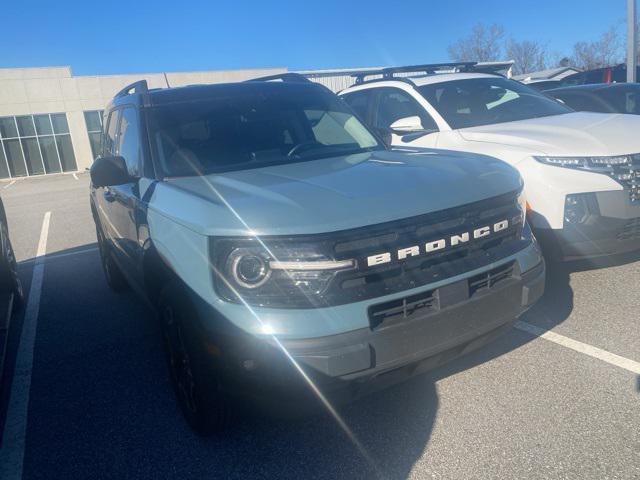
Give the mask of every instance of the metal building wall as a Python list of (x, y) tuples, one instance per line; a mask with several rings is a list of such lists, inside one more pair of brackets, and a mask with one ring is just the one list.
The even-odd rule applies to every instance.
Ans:
[[(338, 92), (354, 84), (356, 80), (351, 76), (363, 71), (372, 70), (382, 67), (369, 67), (367, 68), (344, 69), (324, 70), (300, 71), (294, 72), (303, 75), (313, 81), (322, 84), (334, 92)], [(374, 75), (368, 78), (376, 78)]]

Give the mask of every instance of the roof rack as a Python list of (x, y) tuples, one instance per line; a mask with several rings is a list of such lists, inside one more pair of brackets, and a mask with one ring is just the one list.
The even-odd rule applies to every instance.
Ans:
[(296, 73), (290, 72), (284, 72), (286, 73), (277, 74), (261, 77), (250, 79), (246, 82), (270, 81), (277, 80), (281, 80), (282, 82), (297, 83), (314, 83), (304, 76)]
[(119, 98), (134, 93), (144, 94), (148, 93), (148, 85), (146, 80), (139, 80), (125, 87), (117, 93), (115, 94), (115, 98)]
[[(392, 79), (406, 81), (411, 81), (406, 77), (394, 77), (398, 73), (413, 73), (434, 74), (440, 71), (471, 72), (496, 73), (499, 70), (504, 67), (502, 63), (494, 65), (484, 65), (477, 62), (451, 62), (449, 63), (442, 63), (428, 64), (383, 68), (363, 71), (350, 75), (356, 79), (355, 84), (360, 84), (371, 81), (379, 81)], [(366, 76), (381, 75), (383, 78), (369, 80), (365, 80)]]
[(140, 80), (126, 86), (121, 90), (115, 94), (114, 98), (121, 98), (133, 94), (141, 94), (143, 101), (144, 106), (150, 106), (149, 92), (148, 85), (146, 80)]

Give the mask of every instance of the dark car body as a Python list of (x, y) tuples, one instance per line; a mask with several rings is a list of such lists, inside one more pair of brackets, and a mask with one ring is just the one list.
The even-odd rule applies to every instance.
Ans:
[(534, 89), (538, 91), (543, 91), (558, 87), (561, 85), (560, 80), (548, 79), (550, 80), (542, 80), (529, 82), (527, 83), (523, 82), (529, 87)]
[(608, 83), (601, 83), (597, 84), (590, 84), (558, 88), (547, 90), (544, 93), (560, 100), (568, 106), (577, 111), (583, 111), (609, 113), (640, 114), (640, 84), (622, 83), (607, 84)]
[[(580, 72), (564, 77), (559, 86), (569, 86), (604, 83), (622, 83), (627, 81), (626, 70), (626, 64), (619, 64), (619, 65), (604, 67)], [(636, 78), (640, 78), (640, 67), (637, 67), (637, 71)]]
[(11, 316), (13, 311), (23, 303), (23, 292), (21, 283), (17, 273), (17, 264), (13, 249), (9, 237), (9, 233), (7, 220), (3, 202), (0, 198), (0, 380), (2, 377)]

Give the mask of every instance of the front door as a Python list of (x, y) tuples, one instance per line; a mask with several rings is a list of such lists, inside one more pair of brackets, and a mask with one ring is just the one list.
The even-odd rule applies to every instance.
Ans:
[(114, 231), (113, 236), (116, 252), (125, 269), (130, 272), (136, 272), (140, 265), (139, 259), (140, 251), (138, 240), (138, 210), (140, 206), (140, 197), (139, 180), (141, 176), (141, 150), (139, 120), (137, 108), (126, 106), (120, 110), (120, 118), (115, 151), (115, 155), (123, 157), (126, 163), (128, 172), (133, 180), (132, 182), (109, 187), (109, 191), (112, 196), (111, 207), (111, 217)]
[[(110, 187), (101, 187), (96, 189), (96, 194), (95, 199), (101, 228), (106, 240), (115, 250), (116, 244), (116, 240), (119, 235), (116, 227), (113, 221), (113, 205), (115, 198)], [(107, 157), (115, 155), (120, 115), (120, 110), (113, 110), (109, 114), (106, 120), (102, 144), (102, 156)]]

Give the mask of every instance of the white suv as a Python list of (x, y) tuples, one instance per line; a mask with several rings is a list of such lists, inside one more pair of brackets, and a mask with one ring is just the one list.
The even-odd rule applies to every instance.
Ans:
[[(473, 72), (473, 65), (464, 64), (461, 72), (437, 73), (438, 65), (392, 68), (360, 73), (355, 85), (341, 92), (341, 96), (363, 120), (393, 146), (432, 147), (486, 154), (503, 160), (516, 167), (523, 176), (530, 210), (530, 222), (550, 257), (560, 260), (613, 254), (640, 249), (640, 137), (635, 136), (640, 129), (640, 116), (575, 112), (561, 103), (517, 82), (496, 74)], [(366, 80), (369, 75), (377, 75), (378, 79)]]

